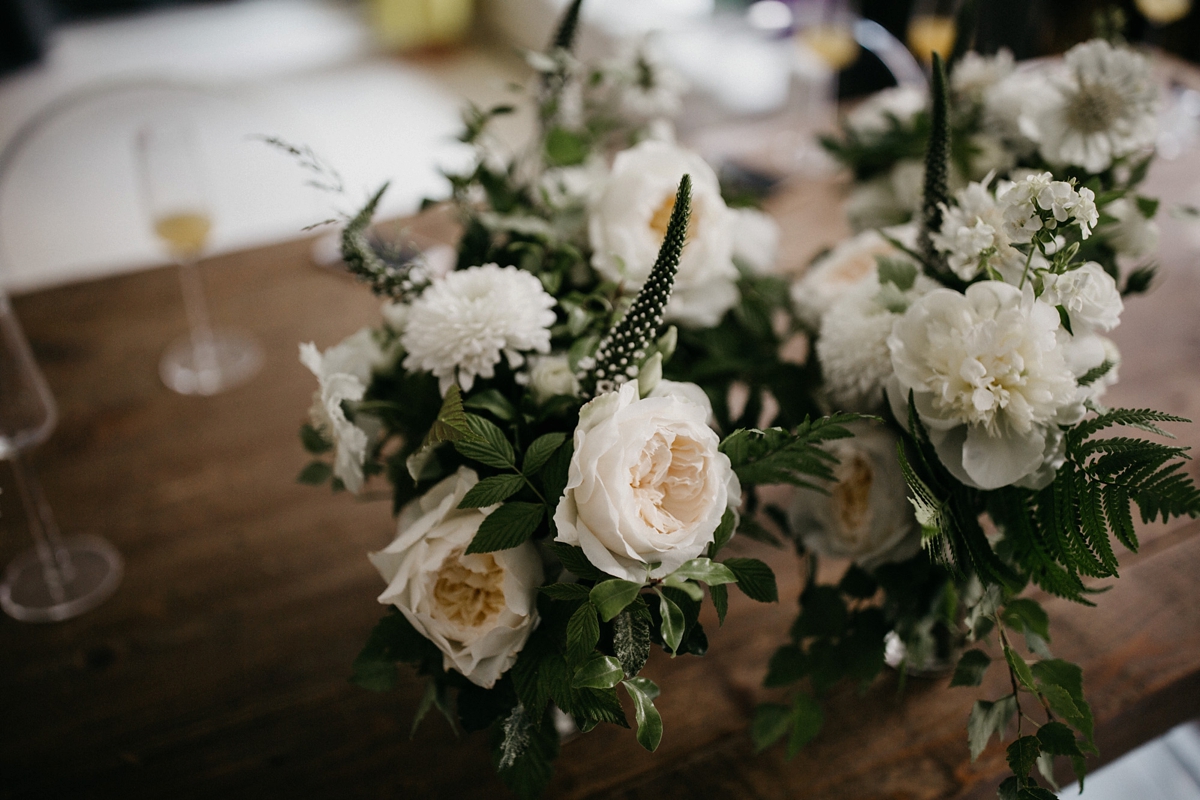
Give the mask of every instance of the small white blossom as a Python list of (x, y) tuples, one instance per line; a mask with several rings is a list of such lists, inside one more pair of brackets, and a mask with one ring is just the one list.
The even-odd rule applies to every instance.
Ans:
[(529, 387), (536, 404), (542, 404), (551, 398), (560, 395), (577, 396), (580, 390), (579, 382), (565, 355), (531, 356), (528, 378)]
[(548, 353), (550, 348), (550, 327), (556, 321), (554, 298), (546, 292), (536, 276), (512, 266), (502, 268), (493, 263), (451, 273), (431, 286), (412, 304), (401, 342), (407, 354), (403, 365), (405, 369), (428, 371), (437, 377), (443, 395), (455, 381), (468, 392), (477, 377), (492, 378), (503, 356), (512, 368), (522, 366), (526, 352)]
[(311, 343), (300, 344), (300, 362), (317, 377), (319, 388), (314, 394), (310, 415), (311, 425), (334, 445), (333, 473), (352, 494), (361, 491), (364, 480), (363, 466), (371, 436), (378, 427), (377, 420), (369, 415), (359, 415), (357, 419), (363, 428), (350, 421), (343, 406), (344, 402), (354, 403), (363, 399), (370, 377), (370, 362), (347, 355), (356, 349), (343, 341), (340, 352), (337, 347), (327, 350), (325, 356)]
[(611, 101), (617, 112), (629, 122), (640, 123), (677, 116), (682, 108), (682, 99), (688, 88), (686, 80), (660, 57), (650, 41), (644, 40), (633, 46), (626, 46), (617, 56), (601, 65), (603, 88), (611, 94)]
[(980, 272), (982, 255), (987, 251), (992, 251), (988, 257), (988, 264), (1010, 282), (1017, 282), (1024, 268), (1027, 256), (1014, 247), (1004, 212), (988, 185), (992, 176), (988, 175), (983, 182), (972, 182), (955, 194), (953, 205), (943, 207), (943, 222), (940, 231), (933, 234), (931, 238), (936, 248), (947, 255), (948, 266), (963, 280), (970, 280)]
[(1043, 276), (1043, 292), (1040, 299), (1052, 306), (1063, 306), (1068, 313), (1074, 334), (1081, 335), (1097, 331), (1109, 332), (1119, 324), (1119, 317), (1123, 310), (1123, 302), (1115, 280), (1096, 262), (1087, 262), (1081, 266), (1061, 274), (1048, 273)]

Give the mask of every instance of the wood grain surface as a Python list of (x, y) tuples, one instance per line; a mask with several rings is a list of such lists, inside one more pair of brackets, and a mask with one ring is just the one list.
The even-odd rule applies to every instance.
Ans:
[[(480, 735), (458, 742), (435, 713), (410, 742), (409, 724), (423, 686), (406, 674), (399, 691), (375, 695), (348, 683), (349, 665), (383, 609), (374, 600), (383, 587), (364, 554), (385, 545), (394, 533), (388, 505), (298, 486), (293, 478), (307, 460), (295, 436), (316, 383), (295, 358), (300, 340), (326, 347), (378, 317), (377, 302), (347, 278), (311, 266), (306, 240), (215, 259), (202, 265), (218, 323), (251, 332), (266, 347), (266, 366), (253, 383), (207, 400), (173, 395), (160, 384), (155, 368), (164, 346), (185, 330), (176, 272), (167, 268), (19, 297), (14, 303), (61, 405), (62, 421), (51, 441), (32, 456), (65, 530), (101, 532), (128, 560), (125, 581), (113, 599), (80, 619), (54, 625), (25, 625), (0, 616), (0, 796), (61, 798), (504, 797)], [(706, 617), (712, 647), (706, 658), (653, 656), (646, 673), (665, 689), (659, 704), (667, 728), (658, 754), (644, 753), (630, 732), (608, 726), (564, 745), (550, 797), (959, 798), (992, 796), (1005, 761), (996, 743), (974, 764), (969, 763), (964, 725), (977, 691), (946, 688), (946, 680), (912, 681), (901, 696), (893, 674), (882, 675), (865, 693), (839, 692), (828, 702), (826, 731), (791, 763), (777, 750), (753, 757), (745, 732), (769, 658), (794, 614), (800, 579), (791, 554), (737, 541), (733, 549), (770, 560), (780, 578), (781, 603), (758, 605), (735, 593), (725, 628)], [(1122, 579), (1090, 609), (1049, 600), (1054, 650), (1083, 664), (1104, 759), (1110, 759), (1200, 712), (1200, 522), (1144, 531), (1143, 551), (1123, 558)], [(1109, 402), (1200, 416), (1200, 274), (1196, 231), (1165, 213), (1172, 201), (1186, 200), (1200, 169), (1195, 161), (1159, 163), (1149, 189), (1164, 197), (1163, 281), (1149, 297), (1131, 300), (1116, 338), (1126, 357)], [(814, 252), (843, 236), (834, 185), (786, 187), (769, 205), (785, 224), (784, 268), (800, 270)], [(0, 470), (0, 563), (28, 545), (7, 468)], [(1185, 444), (1200, 444), (1200, 425), (1180, 430)], [(445, 236), (445, 225), (434, 220), (430, 233)]]

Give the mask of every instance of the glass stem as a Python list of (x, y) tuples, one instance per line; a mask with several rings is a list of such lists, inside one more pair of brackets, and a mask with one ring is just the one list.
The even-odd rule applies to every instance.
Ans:
[(203, 387), (211, 389), (219, 382), (220, 376), (213, 332), (203, 285), (197, 264), (193, 259), (179, 262), (179, 274), (186, 316), (188, 321), (193, 350), (193, 366)]
[(65, 602), (67, 598), (64, 588), (75, 580), (75, 573), (68, 551), (63, 545), (61, 535), (52, 511), (32, 466), (26, 463), (22, 454), (16, 453), (11, 459), (16, 482), (24, 504), (37, 555), (41, 564), (45, 581), (53, 600), (57, 603)]

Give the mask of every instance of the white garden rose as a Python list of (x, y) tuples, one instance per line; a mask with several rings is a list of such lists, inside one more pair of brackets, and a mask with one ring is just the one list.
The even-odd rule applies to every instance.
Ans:
[(566, 489), (554, 515), (558, 541), (581, 547), (590, 562), (605, 573), (636, 582), (669, 574), (686, 561), (701, 555), (712, 541), (726, 509), (740, 505), (741, 487), (727, 456), (718, 451), (719, 438), (707, 424), (707, 410), (680, 393), (639, 399), (636, 382), (629, 382), (618, 391), (595, 398), (581, 409)]
[[(791, 293), (794, 308), (802, 321), (814, 328), (818, 328), (822, 317), (849, 289), (875, 277), (878, 256), (896, 257), (903, 253), (877, 230), (866, 230), (840, 243), (813, 262), (802, 278), (792, 286)], [(915, 245), (916, 231), (915, 226), (903, 226), (885, 230), (888, 235), (907, 246)]]
[(809, 550), (833, 558), (848, 558), (865, 569), (872, 569), (883, 563), (903, 561), (920, 551), (920, 530), (907, 497), (907, 486), (896, 456), (898, 437), (879, 423), (854, 423), (848, 426), (855, 437), (831, 442), (827, 448), (840, 462), (833, 468), (835, 480), (824, 484), (829, 493), (803, 492), (798, 494), (789, 515), (792, 528)]
[(552, 397), (561, 395), (576, 396), (580, 390), (579, 381), (571, 367), (567, 355), (549, 355), (547, 356), (534, 356), (530, 358), (529, 385), (534, 401), (539, 405), (544, 403)]
[(701, 157), (670, 142), (650, 140), (617, 154), (608, 180), (589, 214), (589, 236), (594, 251), (593, 266), (606, 279), (623, 283), (630, 289), (640, 288), (650, 274), (664, 238), (681, 178), (687, 173), (692, 179), (691, 219), (670, 302), (664, 317), (694, 327), (714, 327), (738, 299), (737, 270), (733, 263), (734, 217), (722, 199), (716, 174)]
[(491, 509), (457, 509), (458, 504), (478, 479), (475, 472), (462, 466), (457, 473), (441, 481), (420, 498), (406, 506), (399, 519), (397, 538), (385, 549), (368, 556), (388, 585), (378, 602), (395, 606), (420, 633), (430, 640), (444, 653), (444, 668), (457, 670), (476, 685), (489, 689), (513, 664), (537, 622), (536, 597), (544, 575), (541, 561), (533, 542), (497, 552), (466, 555), (465, 551)]
[(1074, 423), (1082, 414), (1081, 393), (1059, 343), (1060, 319), (1056, 308), (1035, 299), (1028, 283), (1024, 291), (999, 281), (982, 281), (969, 286), (964, 294), (941, 288), (919, 298), (895, 324), (888, 342), (895, 374), (886, 390), (897, 420), (907, 421), (909, 393), (942, 463), (955, 477), (969, 486), (989, 490), (1011, 485), (1038, 469), (1044, 461), (1049, 426)]
[(1043, 292), (1040, 299), (1051, 306), (1063, 306), (1068, 313), (1073, 333), (1079, 335), (1098, 331), (1109, 332), (1119, 324), (1119, 317), (1123, 310), (1123, 302), (1115, 280), (1097, 262), (1087, 262), (1081, 266), (1061, 274), (1046, 273), (1043, 277)]

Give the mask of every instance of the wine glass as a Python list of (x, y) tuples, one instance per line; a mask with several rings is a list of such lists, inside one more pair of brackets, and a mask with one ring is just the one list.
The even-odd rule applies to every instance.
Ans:
[(933, 55), (936, 51), (944, 60), (950, 56), (958, 33), (956, 29), (956, 17), (961, 0), (919, 0), (914, 4), (907, 29), (907, 42), (910, 49), (926, 67), (932, 66)]
[(72, 618), (92, 609), (113, 594), (122, 579), (123, 561), (116, 549), (104, 539), (90, 535), (62, 536), (31, 465), (25, 460), (24, 453), (47, 439), (56, 424), (57, 412), (52, 395), (36, 363), (6, 295), (0, 292), (0, 458), (10, 461), (34, 541), (34, 547), (17, 556), (7, 567), (0, 583), (0, 609), (15, 619), (31, 622), (51, 622)]
[(261, 349), (251, 338), (229, 331), (214, 331), (197, 263), (207, 244), (212, 222), (205, 191), (195, 128), (184, 118), (167, 118), (148, 123), (140, 129), (136, 138), (136, 153), (144, 203), (155, 234), (178, 267), (189, 334), (171, 344), (160, 361), (160, 377), (170, 389), (185, 395), (212, 395), (244, 383), (258, 372), (263, 358)]
[(840, 72), (853, 64), (860, 57), (860, 46), (855, 36), (856, 13), (849, 0), (800, 0), (793, 8), (796, 43), (819, 62), (819, 76), (804, 97), (802, 114), (806, 124), (802, 142), (793, 157), (800, 172), (813, 177), (825, 176), (834, 170), (834, 164), (817, 142), (820, 135), (834, 132), (837, 126), (838, 77)]

